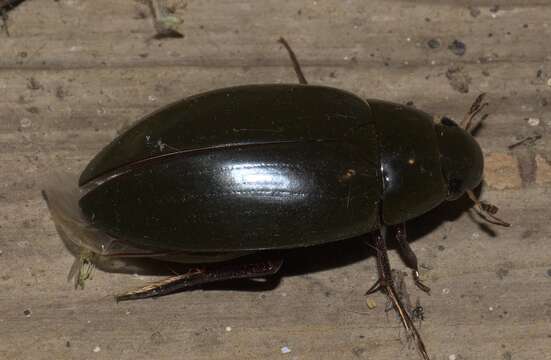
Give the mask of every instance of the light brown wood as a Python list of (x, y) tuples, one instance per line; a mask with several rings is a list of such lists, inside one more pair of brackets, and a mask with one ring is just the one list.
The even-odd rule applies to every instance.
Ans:
[[(551, 59), (549, 49), (551, 10), (547, 1), (275, 1), (171, 1), (183, 22), (178, 28), (185, 38), (156, 40), (149, 8), (140, 1), (28, 0), (8, 14), (9, 37), (0, 32), (0, 298), (0, 359), (128, 359), (147, 358), (182, 359), (418, 359), (394, 314), (384, 312), (386, 300), (382, 294), (369, 297), (378, 305), (370, 311), (363, 294), (377, 277), (373, 256), (341, 266), (286, 276), (275, 290), (258, 292), (212, 290), (183, 293), (159, 299), (116, 304), (111, 295), (158, 278), (98, 272), (81, 292), (65, 280), (73, 259), (59, 239), (40, 193), (48, 173), (57, 168), (78, 173), (95, 153), (123, 129), (143, 115), (177, 99), (209, 89), (246, 83), (297, 82), (291, 64), (277, 38), (284, 36), (296, 52), (309, 83), (339, 87), (361, 95), (405, 103), (410, 101), (426, 111), (461, 119), (478, 93), (487, 91), (491, 115), (477, 136), (488, 158), (487, 184), (483, 197), (501, 207), (500, 216), (514, 224), (510, 229), (493, 228), (492, 236), (457, 209), (463, 206), (445, 205), (408, 225), (426, 282), (433, 290), (432, 297), (420, 293), (407, 278), (412, 300), (420, 299), (427, 316), (420, 329), (432, 359), (550, 359), (551, 350), (551, 302), (550, 197)], [(507, 146), (536, 133), (543, 137), (536, 142), (509, 150)], [(465, 55), (457, 56), (447, 48), (456, 39), (467, 45)], [(395, 252), (390, 258), (395, 268), (404, 268)], [(438, 49), (427, 46), (430, 39), (438, 40)], [(332, 252), (322, 259), (346, 255)], [(283, 355), (284, 346), (292, 351)]]

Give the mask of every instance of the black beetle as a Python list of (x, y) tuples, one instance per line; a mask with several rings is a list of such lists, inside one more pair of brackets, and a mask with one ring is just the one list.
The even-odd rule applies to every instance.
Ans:
[[(446, 117), (436, 124), (430, 114), (403, 105), (372, 99), (364, 100), (350, 93), (330, 87), (307, 85), (295, 56), (285, 40), (279, 39), (290, 55), (301, 85), (254, 85), (225, 88), (193, 96), (170, 105), (146, 117), (113, 141), (92, 160), (81, 175), (79, 182), (84, 194), (78, 203), (86, 222), (109, 237), (126, 243), (143, 252), (138, 255), (203, 265), (194, 270), (119, 296), (118, 301), (161, 295), (198, 284), (227, 279), (265, 276), (279, 271), (283, 260), (274, 258), (254, 263), (224, 262), (253, 252), (311, 246), (374, 232), (380, 279), (370, 291), (383, 289), (400, 313), (404, 325), (417, 339), (421, 352), (427, 357), (422, 343), (392, 284), (383, 227), (391, 227), (419, 287), (428, 292), (427, 287), (419, 282), (417, 260), (406, 239), (404, 222), (428, 211), (446, 200), (453, 200), (478, 186), (483, 175), (483, 157), (480, 147), (467, 130), (471, 120), (484, 107), (479, 96), (462, 127)], [(479, 202), (470, 194), (478, 207), (491, 213), (496, 210)]]

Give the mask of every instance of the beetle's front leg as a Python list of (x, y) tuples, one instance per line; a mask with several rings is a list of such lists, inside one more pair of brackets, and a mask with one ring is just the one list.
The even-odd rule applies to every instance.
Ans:
[(415, 283), (417, 287), (426, 292), (430, 294), (430, 288), (421, 282), (419, 273), (417, 257), (411, 248), (407, 238), (405, 223), (403, 223), (396, 225), (392, 226), (394, 231), (395, 237), (400, 248), (400, 252), (403, 257), (405, 261), (406, 265), (412, 269), (412, 275)]
[(149, 284), (141, 288), (115, 296), (116, 301), (133, 300), (166, 295), (178, 291), (192, 288), (200, 285), (227, 280), (234, 279), (254, 278), (272, 275), (278, 272), (282, 265), (283, 260), (280, 258), (248, 263), (227, 263), (213, 264), (206, 266), (198, 267), (185, 273), (167, 278), (160, 281)]

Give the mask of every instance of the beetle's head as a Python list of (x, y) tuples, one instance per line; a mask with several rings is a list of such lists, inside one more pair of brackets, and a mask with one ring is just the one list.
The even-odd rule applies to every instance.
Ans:
[(447, 200), (454, 200), (460, 197), (467, 191), (476, 188), (482, 180), (483, 170), (483, 156), (480, 147), (476, 141), (468, 131), (460, 127), (453, 121), (444, 116), (435, 127), (441, 159), (442, 169), (443, 174), (448, 186), (448, 195)]

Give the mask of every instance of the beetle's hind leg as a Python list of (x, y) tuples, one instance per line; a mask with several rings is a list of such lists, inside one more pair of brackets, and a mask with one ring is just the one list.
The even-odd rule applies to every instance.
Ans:
[(425, 292), (430, 293), (430, 288), (421, 282), (419, 273), (418, 262), (417, 258), (415, 254), (411, 248), (409, 243), (407, 240), (407, 236), (405, 223), (401, 223), (392, 227), (394, 231), (395, 237), (399, 246), (401, 255), (402, 255), (407, 266), (412, 269), (412, 275), (415, 283), (418, 288)]
[(141, 288), (115, 296), (116, 301), (133, 300), (166, 295), (178, 291), (187, 289), (209, 283), (233, 279), (256, 278), (272, 275), (278, 272), (282, 265), (283, 259), (269, 259), (267, 260), (250, 263), (227, 263), (213, 264), (193, 269), (183, 274), (170, 277), (147, 285)]
[(284, 46), (288, 53), (290, 57), (293, 64), (294, 69), (297, 76), (300, 84), (307, 84), (307, 80), (305, 78), (295, 54), (288, 43), (287, 42), (282, 36), (278, 41)]

